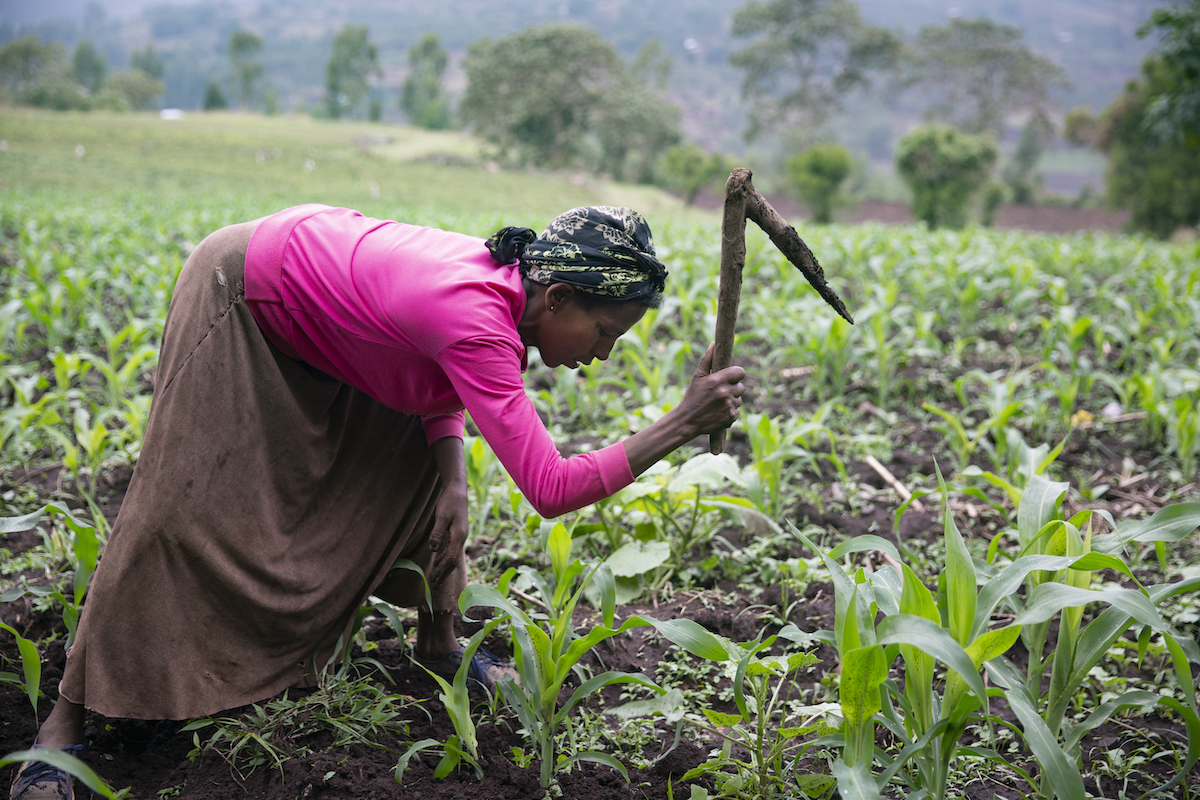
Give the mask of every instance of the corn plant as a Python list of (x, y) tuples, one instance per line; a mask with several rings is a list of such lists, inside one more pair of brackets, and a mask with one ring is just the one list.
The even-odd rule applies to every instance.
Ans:
[[(844, 797), (877, 797), (889, 780), (900, 779), (910, 790), (943, 800), (961, 736), (980, 708), (987, 714), (987, 693), (979, 674), (984, 663), (1001, 655), (1018, 639), (1019, 626), (983, 630), (992, 610), (980, 608), (974, 564), (949, 510), (943, 482), (943, 534), (948, 560), (939, 575), (937, 597), (902, 563), (893, 544), (872, 535), (854, 537), (825, 554), (792, 525), (793, 532), (822, 559), (833, 580), (835, 595), (835, 630), (822, 635), (837, 649), (842, 665), (839, 695), (842, 720), (841, 733), (822, 739), (842, 751), (832, 770)], [(901, 570), (890, 567), (869, 575), (862, 568), (851, 573), (840, 562), (846, 555), (874, 549), (889, 555)], [(871, 769), (875, 759), (874, 732), (876, 723), (884, 724), (902, 746), (895, 757), (882, 756), (883, 769), (877, 776)], [(889, 676), (890, 665), (899, 654), (906, 668), (903, 691)], [(935, 659), (950, 668), (942, 695), (934, 692)], [(877, 610), (886, 616), (877, 626), (874, 622)]]
[[(623, 764), (604, 752), (586, 751), (559, 757), (557, 737), (576, 705), (605, 686), (623, 683), (636, 683), (662, 694), (666, 692), (643, 675), (610, 671), (585, 679), (580, 672), (580, 684), (560, 706), (559, 693), (582, 659), (597, 643), (637, 627), (653, 626), (661, 635), (692, 653), (723, 662), (729, 656), (718, 638), (690, 620), (661, 621), (634, 615), (615, 628), (615, 586), (611, 572), (603, 563), (588, 569), (580, 559), (571, 559), (572, 539), (561, 522), (553, 527), (546, 542), (551, 560), (551, 574), (538, 583), (547, 607), (546, 615), (531, 616), (508, 599), (507, 592), (516, 570), (506, 571), (495, 588), (471, 583), (460, 597), (460, 608), (489, 607), (501, 612), (497, 619), (510, 622), (519, 682), (506, 677), (499, 682), (499, 690), (518, 718), (540, 757), (540, 784), (548, 789), (556, 773), (584, 760), (604, 764), (628, 777)], [(572, 619), (587, 582), (594, 581), (600, 594), (601, 621), (583, 636), (576, 636)]]
[(471, 714), (471, 702), (468, 683), (468, 675), (474, 655), (483, 642), (504, 619), (500, 618), (488, 622), (473, 635), (465, 646), (462, 661), (453, 679), (449, 681), (426, 668), (426, 672), (437, 682), (441, 690), (439, 696), (456, 731), (443, 743), (435, 739), (424, 739), (413, 743), (399, 758), (395, 771), (395, 781), (402, 784), (403, 775), (412, 757), (427, 749), (433, 748), (442, 750), (442, 757), (432, 773), (435, 779), (443, 779), (464, 763), (473, 768), (478, 779), (484, 775), (482, 761), (478, 749), (478, 742), (475, 724)]
[[(1200, 502), (1166, 506), (1147, 520), (1126, 522), (1105, 535), (1091, 535), (1093, 517), (1108, 515), (1084, 511), (1065, 521), (1057, 508), (1068, 486), (1036, 475), (1024, 492), (1018, 514), (1018, 534), (1022, 555), (991, 577), (981, 595), (990, 611), (1002, 603), (1015, 611), (1014, 625), (1019, 623), (1030, 659), (1024, 672), (1004, 658), (987, 666), (1023, 725), (1026, 738), (1045, 769), (1055, 764), (1074, 770), (1083, 735), (1122, 708), (1163, 705), (1182, 716), (1189, 734), (1185, 773), (1200, 756), (1200, 719), (1190, 662), (1200, 664), (1200, 650), (1195, 641), (1178, 635), (1161, 619), (1156, 607), (1177, 594), (1200, 590), (1200, 578), (1155, 586), (1144, 587), (1119, 553), (1130, 542), (1163, 543), (1177, 541), (1200, 527)], [(1123, 635), (1137, 627), (1139, 652), (1143, 654), (1152, 634), (1157, 633), (1164, 641), (1185, 694), (1186, 706), (1169, 696), (1129, 693), (1094, 710), (1083, 725), (1068, 728), (1064, 723), (1067, 710), (1097, 664)], [(1136, 588), (1090, 588), (1092, 571), (1109, 568), (1126, 577)], [(1056, 614), (1059, 619), (1058, 639), (1049, 655), (1044, 654), (1047, 633)], [(1082, 624), (1084, 607), (1091, 602), (1109, 606), (1086, 625)], [(1045, 695), (1041, 688), (1047, 665), (1052, 671)], [(1060, 792), (1060, 787), (1043, 785), (1040, 793)], [(1182, 773), (1162, 788), (1167, 789), (1182, 780)], [(1023, 600), (1014, 591), (1023, 584), (1026, 590)], [(1088, 524), (1088, 532), (1081, 533), (1079, 525)]]
[[(77, 519), (70, 510), (58, 503), (49, 503), (41, 509), (19, 517), (0, 518), (0, 534), (26, 531), (35, 528), (44, 516), (61, 516), (63, 523), (71, 533), (68, 557), (73, 568), (73, 588), (69, 593), (58, 587), (30, 587), (11, 597), (12, 591), (4, 595), (9, 601), (26, 593), (35, 596), (50, 596), (62, 606), (64, 624), (67, 629), (66, 648), (73, 644), (82, 603), (99, 559), (99, 542), (95, 527)], [(56, 548), (48, 547), (51, 552)]]

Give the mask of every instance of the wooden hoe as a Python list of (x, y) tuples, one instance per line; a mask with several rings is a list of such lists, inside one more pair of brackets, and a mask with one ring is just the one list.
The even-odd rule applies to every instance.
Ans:
[[(792, 264), (797, 267), (825, 301), (850, 323), (854, 322), (841, 300), (827, 284), (823, 271), (812, 252), (796, 232), (763, 197), (751, 182), (752, 174), (748, 168), (734, 168), (726, 183), (722, 230), (720, 277), (713, 371), (723, 369), (731, 364), (734, 338), (746, 252), (745, 237), (746, 220), (751, 219), (759, 226)], [(710, 434), (710, 452), (717, 455), (723, 452), (726, 430)]]

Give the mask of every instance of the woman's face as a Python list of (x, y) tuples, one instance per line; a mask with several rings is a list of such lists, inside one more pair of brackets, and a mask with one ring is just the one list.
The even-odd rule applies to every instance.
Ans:
[(618, 338), (626, 332), (644, 316), (646, 307), (640, 303), (599, 304), (586, 308), (571, 294), (556, 299), (550, 291), (543, 321), (539, 327), (536, 345), (544, 363), (550, 367), (565, 366), (571, 369), (596, 359), (606, 360)]

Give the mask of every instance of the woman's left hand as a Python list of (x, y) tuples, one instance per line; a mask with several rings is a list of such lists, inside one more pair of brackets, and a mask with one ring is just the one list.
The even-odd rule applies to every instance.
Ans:
[(462, 481), (444, 485), (436, 506), (434, 527), (428, 538), (428, 545), (435, 553), (428, 579), (431, 588), (437, 588), (465, 558), (465, 547), (468, 530), (468, 508), (466, 482)]

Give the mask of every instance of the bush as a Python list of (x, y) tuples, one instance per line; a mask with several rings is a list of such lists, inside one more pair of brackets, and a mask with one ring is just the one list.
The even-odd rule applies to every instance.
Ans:
[(852, 156), (846, 148), (836, 144), (814, 146), (788, 160), (788, 172), (792, 186), (800, 200), (808, 206), (816, 223), (832, 223), (833, 212), (840, 200), (841, 188), (854, 166)]
[(669, 190), (683, 193), (687, 205), (692, 205), (702, 190), (709, 187), (719, 190), (732, 168), (730, 163), (721, 153), (710, 153), (695, 143), (689, 142), (672, 147), (665, 152), (658, 166), (658, 183)]
[(203, 109), (206, 111), (227, 109), (228, 105), (225, 95), (219, 83), (214, 79), (210, 78), (205, 89), (203, 104)]
[(945, 125), (929, 125), (914, 130), (900, 140), (897, 150), (897, 170), (912, 192), (914, 217), (928, 224), (930, 228), (944, 227), (959, 228), (967, 223), (972, 199), (982, 186), (988, 181), (997, 159), (997, 149), (990, 135), (967, 135)]

